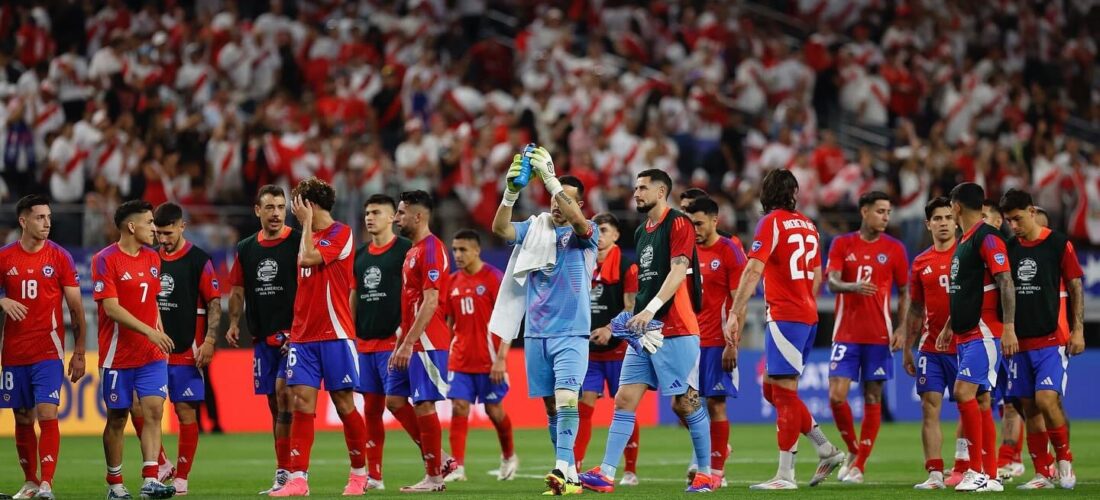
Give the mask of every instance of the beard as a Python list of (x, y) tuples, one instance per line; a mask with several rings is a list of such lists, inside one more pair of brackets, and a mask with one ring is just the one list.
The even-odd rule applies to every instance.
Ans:
[(655, 205), (655, 202), (646, 203), (640, 202), (636, 202), (636, 210), (640, 213), (646, 213), (652, 209)]
[(414, 231), (414, 229), (410, 226), (400, 226), (399, 229), (400, 230), (400, 234), (404, 237), (409, 238), (413, 235)]

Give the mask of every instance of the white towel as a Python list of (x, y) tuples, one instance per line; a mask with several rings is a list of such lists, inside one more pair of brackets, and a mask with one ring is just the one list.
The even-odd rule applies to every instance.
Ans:
[(488, 326), (490, 331), (505, 341), (510, 341), (517, 337), (526, 311), (526, 281), (528, 274), (532, 271), (556, 265), (556, 231), (550, 214), (543, 213), (528, 219), (530, 226), (522, 244), (515, 246), (509, 259)]

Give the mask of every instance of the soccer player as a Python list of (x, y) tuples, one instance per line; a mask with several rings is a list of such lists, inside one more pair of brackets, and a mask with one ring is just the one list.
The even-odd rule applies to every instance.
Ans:
[[(1001, 207), (1016, 237), (1009, 242), (1008, 250), (1013, 272), (1017, 302), (1026, 313), (1018, 316), (1020, 350), (1010, 359), (1008, 395), (1018, 399), (1029, 426), (1028, 439), (1036, 470), (1036, 477), (1018, 488), (1023, 489), (1053, 488), (1055, 473), (1062, 488), (1073, 489), (1076, 482), (1069, 443), (1068, 421), (1061, 403), (1067, 380), (1068, 357), (1080, 354), (1084, 349), (1083, 323), (1084, 310), (1082, 280), (1083, 272), (1072, 243), (1062, 234), (1036, 224), (1036, 213), (1030, 193), (1011, 188), (1002, 198)], [(1068, 291), (1073, 314), (1068, 341), (1060, 336), (1060, 287), (1064, 282)], [(1048, 451), (1048, 436), (1054, 447), (1057, 460), (1057, 472), (1050, 468), (1053, 462)], [(1036, 416), (1041, 415), (1045, 430), (1031, 424)]]
[(159, 255), (150, 248), (155, 242), (155, 227), (151, 204), (140, 199), (120, 204), (114, 215), (114, 221), (120, 233), (119, 241), (96, 254), (92, 260), (93, 297), (98, 306), (100, 390), (108, 413), (103, 438), (107, 470), (108, 498), (130, 498), (122, 477), (123, 435), (135, 392), (145, 421), (140, 438), (143, 458), (141, 496), (148, 498), (168, 498), (174, 496), (176, 490), (159, 482), (157, 456), (161, 449), (161, 421), (165, 399), (168, 395), (167, 353), (172, 352), (175, 346), (171, 338), (164, 333), (156, 298), (161, 291)]
[(510, 345), (488, 331), (488, 324), (503, 274), (500, 270), (483, 262), (480, 257), (480, 237), (474, 230), (465, 229), (457, 232), (451, 241), (457, 270), (452, 276), (444, 304), (454, 333), (454, 340), (450, 347), (448, 382), (449, 386), (448, 397), (452, 402), (450, 438), (451, 452), (457, 463), (456, 469), (445, 477), (445, 481), (466, 481), (464, 462), (470, 405), (480, 402), (497, 432), (502, 452), (502, 459), (498, 474), (499, 480), (512, 480), (518, 467), (518, 460), (514, 451), (512, 424), (501, 403), (509, 390), (505, 360)]
[[(550, 228), (544, 214), (522, 222), (511, 222), (512, 208), (522, 188), (513, 182), (523, 169), (521, 156), (516, 154), (506, 176), (506, 189), (492, 225), (494, 233), (513, 246), (526, 246), (528, 236), (549, 240), (549, 230), (553, 231), (555, 258), (553, 268), (530, 270), (525, 280), (525, 361), (529, 397), (543, 399), (548, 418), (550, 436), (555, 449), (555, 466), (545, 477), (549, 495), (578, 494), (582, 492), (575, 465), (574, 445), (579, 426), (578, 398), (588, 364), (588, 351), (592, 317), (587, 306), (591, 304), (591, 285), (596, 260), (599, 231), (595, 224), (585, 219), (581, 209), (584, 197), (584, 184), (573, 176), (556, 177), (552, 159), (546, 149), (538, 148), (529, 156), (533, 174), (538, 175), (551, 197)], [(530, 251), (549, 253), (548, 249), (535, 247)]]
[[(76, 269), (70, 253), (48, 239), (51, 228), (51, 211), (48, 199), (40, 195), (30, 195), (18, 200), (15, 210), (21, 230), (19, 240), (0, 248), (0, 287), (3, 293), (0, 304), (6, 318), (2, 331), (2, 369), (0, 373), (0, 407), (13, 408), (15, 420), (15, 443), (25, 482), (15, 498), (54, 498), (52, 487), (54, 474), (58, 460), (60, 438), (57, 421), (61, 387), (66, 373), (63, 362), (65, 333), (61, 306), (63, 299), (69, 310), (73, 326), (74, 347), (67, 374), (73, 384), (85, 375), (85, 343), (86, 325)], [(37, 417), (41, 437), (36, 436), (34, 424)], [(41, 465), (41, 480), (36, 474)]]
[[(928, 480), (914, 486), (915, 489), (942, 489), (946, 487), (941, 449), (943, 439), (940, 421), (944, 390), (953, 391), (958, 369), (958, 361), (953, 343), (944, 352), (936, 348), (936, 339), (950, 315), (948, 297), (949, 272), (955, 248), (957, 227), (949, 200), (939, 196), (925, 205), (926, 225), (932, 237), (933, 245), (915, 258), (910, 271), (911, 305), (907, 326), (908, 334), (904, 341), (903, 365), (908, 375), (917, 377), (917, 392), (921, 398), (922, 418), (922, 441), (925, 458), (925, 467), (929, 474)], [(969, 469), (965, 439), (956, 439), (956, 470), (962, 468), (961, 473)], [(909, 339), (918, 340), (919, 357), (914, 360)], [(963, 452), (960, 459), (960, 448)]]
[(762, 181), (760, 198), (765, 215), (759, 222), (743, 273), (730, 312), (727, 328), (735, 347), (739, 344), (742, 325), (744, 325), (748, 302), (762, 278), (766, 305), (765, 372), (762, 391), (765, 399), (775, 406), (777, 414), (777, 439), (779, 447), (779, 467), (776, 477), (766, 482), (751, 486), (752, 490), (797, 489), (794, 473), (794, 461), (799, 432), (805, 435), (814, 443), (819, 459), (818, 467), (809, 485), (815, 486), (823, 481), (844, 461), (846, 455), (829, 442), (798, 395), (798, 383), (816, 334), (817, 318), (816, 294), (820, 286), (821, 272), (818, 235), (815, 224), (795, 209), (799, 183), (789, 170), (779, 169), (768, 173)]
[(314, 436), (314, 424), (318, 393), (322, 381), (342, 422), (351, 468), (343, 495), (363, 495), (367, 481), (365, 449), (366, 433), (365, 423), (355, 408), (353, 389), (360, 378), (350, 304), (353, 285), (353, 241), (350, 227), (331, 218), (331, 210), (336, 200), (333, 187), (314, 176), (300, 182), (292, 193), (292, 211), (309, 235), (301, 237), (297, 265), (298, 285), (294, 305), (287, 363), (286, 382), (293, 394), (290, 439), (290, 476), (285, 486), (269, 494), (275, 497), (308, 496), (310, 492), (307, 479)]
[(964, 436), (967, 440), (971, 468), (956, 487), (956, 491), (1003, 491), (1003, 487), (996, 475), (996, 430), (992, 416), (990, 391), (997, 385), (997, 370), (1002, 350), (1008, 356), (1015, 354), (1018, 346), (1014, 328), (1015, 306), (1015, 293), (1004, 241), (998, 231), (982, 221), (981, 209), (985, 191), (975, 183), (962, 183), (953, 188), (950, 195), (952, 210), (963, 233), (952, 259), (950, 282), (950, 319), (937, 340), (937, 348), (945, 352), (953, 341), (956, 345), (959, 369), (954, 389)]
[(261, 224), (261, 230), (237, 243), (237, 252), (230, 279), (232, 288), (229, 300), (229, 325), (226, 335), (227, 342), (232, 346), (238, 346), (241, 317), (245, 318), (247, 328), (252, 337), (254, 360), (253, 373), (255, 394), (266, 396), (272, 419), (274, 443), (277, 465), (272, 486), (259, 494), (266, 494), (285, 485), (289, 477), (290, 457), (291, 394), (286, 384), (286, 344), (293, 321), (294, 303), (297, 290), (297, 258), (302, 236), (301, 231), (286, 225), (287, 200), (283, 189), (275, 185), (266, 185), (259, 188), (254, 204), (254, 211)]
[(206, 252), (187, 241), (183, 235), (186, 225), (182, 208), (177, 204), (169, 202), (158, 206), (153, 215), (159, 244), (161, 292), (156, 296), (166, 335), (170, 336), (175, 346), (168, 359), (168, 388), (179, 422), (179, 434), (176, 470), (173, 485), (177, 495), (187, 495), (189, 471), (193, 465), (198, 443), (199, 425), (197, 420), (200, 406), (205, 399), (204, 380), (201, 371), (209, 365), (214, 352), (221, 315), (220, 290), (211, 259)]
[(635, 412), (642, 397), (648, 389), (658, 390), (661, 395), (670, 396), (672, 409), (686, 425), (690, 434), (698, 470), (686, 492), (711, 492), (710, 457), (711, 450), (709, 417), (700, 400), (698, 373), (695, 369), (699, 361), (699, 325), (696, 315), (701, 299), (699, 265), (691, 219), (683, 213), (670, 207), (666, 201), (673, 184), (667, 173), (656, 168), (639, 172), (635, 183), (634, 198), (638, 212), (646, 215), (646, 223), (636, 229), (635, 237), (639, 266), (639, 287), (633, 316), (626, 326), (639, 333), (654, 319), (663, 322), (663, 345), (653, 354), (628, 349), (615, 399), (615, 409), (602, 464), (581, 475), (583, 486), (598, 492), (612, 492), (618, 463), (636, 422)]
[[(599, 231), (596, 266), (594, 270), (590, 302), (593, 330), (590, 336), (588, 369), (584, 379), (579, 406), (580, 422), (574, 450), (577, 463), (577, 470), (581, 470), (591, 436), (592, 420), (597, 400), (603, 395), (605, 386), (611, 397), (617, 392), (623, 359), (628, 345), (622, 339), (612, 338), (609, 326), (611, 319), (623, 311), (633, 311), (634, 301), (637, 291), (637, 265), (622, 254), (617, 242), (620, 236), (620, 223), (611, 213), (600, 213), (593, 219)], [(619, 484), (633, 486), (638, 484), (636, 466), (639, 449), (639, 427), (636, 422), (634, 430), (624, 452), (625, 458), (624, 474)]]
[[(909, 305), (908, 280), (908, 261), (903, 243), (885, 233), (892, 210), (889, 198), (884, 192), (872, 191), (860, 196), (859, 205), (862, 222), (859, 231), (838, 236), (831, 244), (828, 262), (828, 289), (836, 295), (836, 315), (830, 361), (829, 387), (830, 403), (836, 424), (848, 448), (848, 455), (837, 476), (843, 482), (858, 484), (863, 483), (863, 473), (880, 427), (882, 394), (885, 381), (893, 377), (893, 358), (891, 352), (902, 346)], [(861, 382), (864, 412), (860, 434), (857, 440), (848, 395), (852, 381)], [(899, 327), (895, 332), (890, 315), (890, 297), (893, 286), (898, 288), (898, 305)]]
[[(406, 255), (412, 244), (409, 239), (394, 235), (393, 226), (397, 206), (392, 197), (382, 194), (375, 194), (368, 198), (364, 206), (366, 230), (370, 240), (358, 248), (355, 254), (356, 299), (354, 303), (355, 320), (360, 376), (356, 389), (363, 397), (367, 435), (366, 448), (368, 468), (368, 489), (384, 490), (382, 467), (385, 433), (382, 414), (386, 408), (386, 381), (388, 377), (390, 356), (396, 346), (401, 316), (393, 312), (401, 309), (402, 269)], [(419, 443), (419, 432), (416, 426), (416, 417), (411, 406), (404, 405), (395, 416), (407, 430), (411, 428), (415, 442)]]
[(681, 212), (688, 213), (688, 207), (696, 200), (709, 197), (706, 191), (702, 189), (693, 187), (685, 190), (679, 195), (679, 205)]
[(425, 190), (402, 192), (397, 211), (397, 223), (402, 235), (413, 242), (403, 264), (401, 323), (402, 335), (389, 361), (390, 374), (386, 384), (387, 406), (396, 415), (411, 397), (419, 431), (420, 447), (427, 474), (419, 483), (401, 488), (402, 492), (437, 492), (445, 490), (444, 478), (452, 467), (445, 467), (441, 443), (442, 433), (434, 402), (447, 398), (448, 348), (451, 342), (451, 332), (445, 321), (445, 312), (439, 292), (447, 290), (450, 269), (446, 247), (440, 239), (431, 233), (429, 226), (434, 205), (431, 197)]
[(726, 333), (724, 316), (732, 301), (747, 261), (741, 242), (737, 237), (728, 238), (719, 235), (717, 231), (719, 205), (709, 198), (699, 198), (690, 204), (687, 211), (693, 223), (703, 288), (703, 307), (699, 314), (700, 340), (699, 381), (700, 391), (706, 401), (710, 424), (711, 445), (710, 464), (714, 490), (722, 486), (724, 479), (724, 467), (730, 451), (728, 445), (730, 431), (726, 408), (726, 399), (738, 397), (739, 377), (736, 365), (737, 347)]

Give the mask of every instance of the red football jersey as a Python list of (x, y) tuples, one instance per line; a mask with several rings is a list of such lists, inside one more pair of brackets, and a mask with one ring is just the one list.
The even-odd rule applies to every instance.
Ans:
[(461, 270), (450, 276), (449, 291), (446, 298), (446, 311), (453, 319), (454, 338), (451, 345), (448, 364), (451, 371), (470, 373), (489, 373), (500, 345), (500, 338), (489, 332), (488, 325), (503, 275), (500, 270), (486, 263), (477, 273), (471, 275)]
[(322, 263), (309, 267), (298, 266), (298, 286), (294, 304), (294, 319), (291, 329), (290, 340), (297, 343), (356, 338), (350, 308), (350, 293), (354, 290), (353, 263), (354, 259), (351, 227), (336, 221), (330, 227), (312, 233), (311, 238), (322, 257)]
[(732, 303), (731, 292), (736, 291), (747, 261), (740, 240), (735, 236), (730, 238), (720, 237), (711, 247), (697, 246), (699, 265), (702, 277), (703, 307), (699, 314), (700, 342), (701, 347), (721, 347), (725, 345), (724, 330), (728, 311)]
[[(199, 313), (195, 323), (195, 336), (191, 349), (181, 353), (169, 353), (169, 364), (178, 365), (194, 365), (198, 349), (205, 341), (208, 326), (206, 312), (207, 305), (214, 299), (220, 298), (219, 284), (211, 260), (207, 259), (197, 284), (197, 288), (199, 292), (199, 298), (196, 309)], [(168, 255), (164, 252), (162, 247), (157, 251), (163, 261), (174, 261), (186, 256), (194, 245), (188, 241), (184, 248), (180, 249), (175, 255)]]
[(100, 367), (109, 369), (136, 368), (152, 362), (166, 359), (167, 355), (157, 347), (143, 334), (118, 324), (107, 316), (102, 301), (109, 298), (116, 298), (120, 306), (144, 324), (161, 329), (157, 297), (161, 289), (159, 277), (160, 259), (156, 251), (143, 246), (135, 257), (127, 254), (115, 243), (94, 255), (92, 263), (93, 297), (98, 305), (98, 312)]
[(5, 296), (28, 307), (26, 317), (21, 321), (5, 318), (2, 350), (4, 366), (23, 366), (50, 359), (63, 359), (65, 334), (62, 308), (64, 287), (79, 287), (78, 277), (71, 254), (55, 243), (47, 240), (42, 248), (34, 253), (27, 252), (18, 241), (0, 248), (0, 284)]
[(821, 263), (818, 233), (815, 224), (801, 213), (778, 209), (768, 213), (759, 221), (748, 258), (764, 262), (763, 282), (768, 321), (783, 321), (816, 324), (818, 320), (816, 301), (813, 289), (814, 271)]
[(913, 261), (910, 278), (911, 300), (915, 303), (924, 303), (925, 313), (919, 348), (920, 352), (956, 354), (955, 342), (953, 338), (947, 351), (941, 351), (936, 348), (936, 340), (950, 316), (950, 298), (948, 293), (950, 270), (956, 244), (941, 253), (932, 247), (917, 256)]
[[(1060, 290), (1060, 301), (1058, 327), (1053, 334), (1045, 337), (1019, 339), (1019, 347), (1021, 351), (1038, 349), (1048, 347), (1065, 345), (1069, 338), (1069, 326), (1066, 312), (1067, 298), (1068, 294), (1065, 290), (1065, 284), (1075, 279), (1083, 277), (1084, 273), (1072, 242), (1067, 241), (1065, 250), (1063, 254), (1061, 263), (1062, 283)], [(1038, 239), (1032, 242), (1022, 240), (1018, 240), (1021, 245), (1027, 247), (1035, 246), (1046, 240), (1052, 232), (1049, 228), (1043, 228)]]
[(447, 349), (451, 340), (450, 330), (445, 321), (446, 307), (444, 303), (447, 298), (445, 294), (448, 289), (449, 275), (449, 261), (445, 245), (433, 233), (414, 244), (406, 255), (403, 271), (401, 332), (407, 335), (423, 302), (423, 290), (435, 289), (440, 291), (439, 304), (424, 332), (417, 341), (414, 347), (415, 351)]
[(841, 272), (841, 281), (850, 282), (860, 281), (870, 282), (878, 287), (874, 296), (866, 296), (856, 293), (836, 293), (836, 315), (833, 334), (833, 342), (887, 345), (893, 329), (890, 310), (890, 297), (893, 286), (903, 287), (908, 283), (908, 262), (904, 246), (896, 239), (885, 234), (880, 235), (875, 241), (865, 241), (858, 231), (835, 237), (830, 247), (827, 272)]
[[(1005, 258), (1008, 254), (1004, 241), (992, 234), (987, 234), (979, 249), (980, 254), (985, 266), (985, 271), (983, 281), (983, 295), (981, 315), (981, 321), (998, 340), (1003, 335), (1003, 324), (1002, 317), (999, 311), (1000, 297), (1000, 292), (994, 281), (993, 276), (1002, 272), (1011, 272), (1009, 260)], [(953, 332), (956, 336), (955, 341), (959, 344), (983, 338), (982, 324), (966, 332)], [(981, 225), (976, 224), (970, 230), (964, 234), (961, 241), (969, 240)]]

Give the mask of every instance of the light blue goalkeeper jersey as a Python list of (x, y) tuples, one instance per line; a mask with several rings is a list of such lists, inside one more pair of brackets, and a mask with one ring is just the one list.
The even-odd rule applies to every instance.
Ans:
[[(553, 267), (531, 272), (526, 283), (526, 300), (527, 310), (524, 335), (528, 338), (542, 338), (572, 336), (589, 336), (591, 331), (590, 292), (597, 255), (598, 227), (589, 220), (590, 234), (587, 238), (575, 233), (571, 226), (556, 227), (556, 263)], [(530, 226), (530, 221), (512, 222), (517, 239), (510, 245), (522, 245)]]

